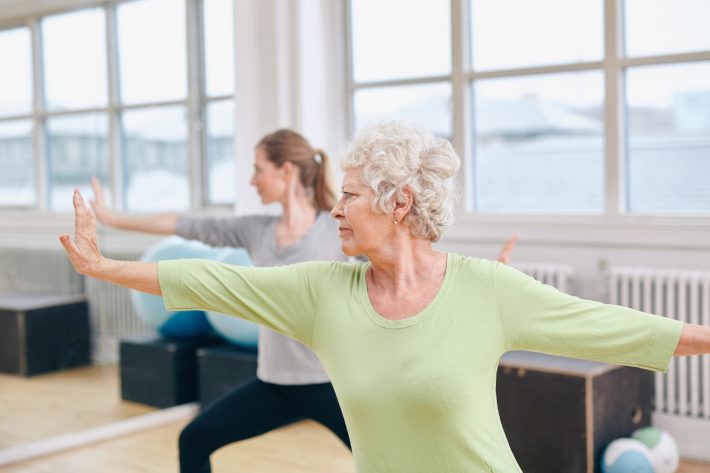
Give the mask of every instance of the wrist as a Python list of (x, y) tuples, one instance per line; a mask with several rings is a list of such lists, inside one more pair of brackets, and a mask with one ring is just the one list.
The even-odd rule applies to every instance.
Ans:
[(112, 261), (100, 255), (100, 258), (93, 264), (89, 274), (87, 275), (96, 279), (105, 280), (107, 279), (107, 275), (111, 273), (110, 265)]

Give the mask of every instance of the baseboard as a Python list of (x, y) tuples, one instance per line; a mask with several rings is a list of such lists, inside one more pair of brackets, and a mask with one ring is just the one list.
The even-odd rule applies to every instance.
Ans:
[(700, 419), (654, 413), (652, 416), (652, 424), (656, 427), (661, 428), (669, 432), (674, 438), (678, 445), (681, 457), (691, 459), (706, 461), (710, 461), (710, 423), (710, 419)]

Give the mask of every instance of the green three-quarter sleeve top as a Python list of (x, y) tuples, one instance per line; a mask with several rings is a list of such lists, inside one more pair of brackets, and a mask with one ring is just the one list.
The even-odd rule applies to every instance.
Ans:
[(365, 275), (369, 263), (355, 264), (317, 262), (270, 268), (235, 267), (201, 260), (166, 261), (159, 264), (159, 277), (165, 303), (169, 310), (207, 309), (227, 313), (260, 323), (310, 346), (323, 363), (332, 380), (347, 423), (357, 473), (520, 472), (504, 434), (497, 411), (495, 383), (499, 357), (508, 350), (526, 350), (634, 366), (661, 371), (665, 370), (683, 330), (680, 322), (624, 308), (581, 299), (560, 292), (504, 265), (449, 253), (445, 278), (437, 295), (422, 312), (403, 320), (386, 320), (373, 309), (367, 294)]

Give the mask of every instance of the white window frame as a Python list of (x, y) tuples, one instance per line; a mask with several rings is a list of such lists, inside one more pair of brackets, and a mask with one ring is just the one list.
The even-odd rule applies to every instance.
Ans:
[[(73, 2), (73, 6), (62, 8), (48, 6), (44, 10), (0, 24), (0, 30), (26, 27), (30, 30), (33, 71), (33, 106), (30, 114), (10, 116), (3, 116), (0, 121), (23, 119), (31, 119), (33, 127), (33, 151), (36, 204), (29, 206), (0, 206), (0, 216), (16, 218), (20, 214), (29, 215), (48, 214), (50, 219), (64, 220), (63, 212), (49, 211), (47, 195), (48, 185), (46, 173), (47, 165), (47, 137), (46, 123), (48, 118), (95, 112), (108, 114), (107, 144), (112, 195), (115, 209), (119, 211), (124, 210), (124, 188), (122, 163), (122, 135), (120, 116), (125, 110), (149, 109), (163, 106), (178, 105), (186, 108), (188, 119), (187, 152), (187, 164), (190, 193), (189, 211), (204, 210), (217, 212), (231, 210), (234, 204), (210, 204), (207, 186), (208, 174), (206, 155), (206, 133), (204, 116), (209, 103), (226, 99), (234, 101), (234, 94), (207, 97), (205, 91), (204, 30), (202, 11), (203, 0), (182, 0), (186, 6), (187, 97), (183, 100), (144, 103), (137, 105), (122, 105), (119, 100), (118, 43), (116, 9), (120, 4), (138, 0), (119, 0), (93, 1)], [(105, 12), (107, 60), (108, 102), (105, 107), (96, 107), (57, 112), (47, 110), (43, 94), (44, 74), (42, 60), (43, 55), (40, 24), (43, 18), (52, 15), (69, 13), (93, 8), (101, 8)]]
[[(671, 247), (688, 246), (710, 249), (709, 239), (701, 234), (710, 231), (710, 216), (642, 215), (629, 214), (624, 211), (625, 203), (624, 105), (623, 97), (625, 69), (631, 66), (669, 64), (679, 62), (710, 61), (710, 51), (629, 58), (623, 57), (623, 0), (603, 0), (604, 38), (604, 56), (601, 61), (477, 72), (470, 71), (470, 47), (469, 0), (451, 0), (452, 69), (450, 75), (358, 83), (354, 81), (352, 69), (353, 60), (351, 0), (346, 0), (346, 42), (348, 135), (354, 131), (354, 112), (353, 99), (356, 91), (372, 87), (393, 86), (449, 81), (452, 86), (452, 143), (462, 158), (462, 169), (459, 174), (462, 197), (457, 217), (457, 223), (449, 233), (449, 241), (470, 241), (471, 235), (479, 235), (482, 240), (498, 241), (511, 232), (523, 230), (539, 240), (610, 245), (614, 243), (636, 244), (635, 235), (641, 233), (650, 245), (660, 244)], [(605, 151), (604, 155), (605, 175), (604, 189), (605, 205), (601, 215), (551, 214), (540, 215), (526, 214), (499, 214), (474, 211), (475, 206), (472, 177), (473, 153), (470, 108), (470, 84), (472, 80), (487, 78), (519, 77), (540, 74), (583, 71), (597, 70), (603, 73), (605, 85)]]

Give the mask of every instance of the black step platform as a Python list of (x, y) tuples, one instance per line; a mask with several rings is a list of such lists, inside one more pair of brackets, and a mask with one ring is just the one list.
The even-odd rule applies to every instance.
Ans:
[(200, 348), (222, 343), (222, 339), (215, 337), (203, 337), (188, 339), (168, 339), (156, 335), (125, 338), (120, 341), (120, 374), (122, 399), (157, 407), (164, 408), (198, 400), (198, 381), (196, 351)]
[(530, 473), (564, 472), (569, 473), (598, 473), (599, 458), (608, 443), (620, 437), (628, 437), (636, 429), (651, 425), (651, 401), (653, 394), (653, 373), (640, 369), (527, 352), (509, 352), (502, 357), (497, 374), (497, 387), (498, 405), (502, 423), (512, 450), (523, 471)]
[(89, 364), (90, 360), (90, 333), (88, 309), (84, 294), (70, 295), (24, 292), (0, 294), (0, 372), (29, 376)]
[(202, 407), (207, 405), (239, 385), (256, 378), (257, 356), (257, 351), (245, 350), (230, 344), (209, 347), (198, 349), (199, 379), (199, 397)]

